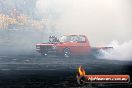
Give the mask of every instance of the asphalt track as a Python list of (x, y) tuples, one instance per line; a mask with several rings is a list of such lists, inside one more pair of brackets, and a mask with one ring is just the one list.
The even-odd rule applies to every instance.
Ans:
[(55, 56), (45, 58), (41, 56), (37, 55), (11, 55), (7, 56), (5, 55), (1, 55), (0, 58), (0, 88), (63, 88), (61, 87), (66, 88), (132, 88), (131, 83), (127, 84), (89, 84), (81, 86), (77, 84), (76, 79), (76, 74), (77, 68), (81, 65), (83, 66), (86, 71), (87, 74), (129, 74), (131, 77), (132, 73), (132, 66), (131, 61), (124, 61), (110, 60), (106, 60), (98, 58), (90, 57), (70, 58), (69, 59), (54, 57)]

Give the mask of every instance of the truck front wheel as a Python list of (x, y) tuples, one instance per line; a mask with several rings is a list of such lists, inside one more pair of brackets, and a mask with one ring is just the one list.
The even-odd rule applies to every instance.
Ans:
[(71, 56), (71, 50), (69, 48), (65, 48), (63, 51), (63, 56), (66, 58), (70, 58)]

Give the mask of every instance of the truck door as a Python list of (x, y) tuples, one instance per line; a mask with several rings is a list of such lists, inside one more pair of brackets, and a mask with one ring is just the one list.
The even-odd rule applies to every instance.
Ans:
[(86, 55), (88, 54), (90, 48), (89, 43), (86, 39), (86, 37), (79, 35), (81, 36), (78, 36), (77, 49), (77, 54)]

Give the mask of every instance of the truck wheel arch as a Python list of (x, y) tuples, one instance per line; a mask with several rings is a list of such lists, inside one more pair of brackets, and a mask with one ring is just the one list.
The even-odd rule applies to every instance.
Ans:
[(63, 56), (66, 58), (70, 58), (72, 53), (70, 48), (66, 47), (64, 48), (63, 49)]

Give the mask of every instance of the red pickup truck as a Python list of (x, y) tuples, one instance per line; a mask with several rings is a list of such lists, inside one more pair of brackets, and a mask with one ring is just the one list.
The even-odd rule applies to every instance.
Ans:
[(45, 56), (47, 56), (51, 54), (53, 55), (53, 54), (58, 56), (62, 56), (66, 58), (68, 58), (72, 56), (86, 56), (92, 53), (90, 52), (94, 50), (102, 49), (113, 48), (111, 47), (107, 47), (91, 48), (91, 47), (89, 43), (88, 38), (84, 35), (65, 35), (63, 36), (58, 39), (54, 36), (50, 36), (49, 39), (49, 43), (42, 43), (36, 44), (36, 50), (40, 53)]

